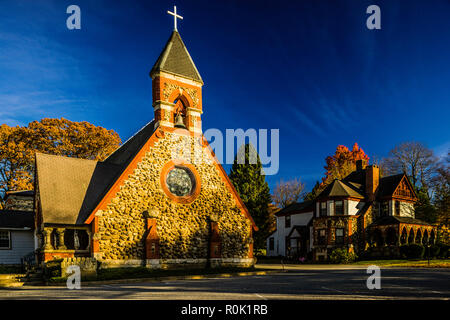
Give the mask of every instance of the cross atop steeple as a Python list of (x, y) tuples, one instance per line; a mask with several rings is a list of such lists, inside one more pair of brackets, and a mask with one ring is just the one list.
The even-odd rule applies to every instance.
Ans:
[(177, 31), (177, 19), (181, 19), (182, 21), (183, 17), (179, 15), (177, 15), (176, 5), (175, 7), (174, 5), (174, 12), (168, 11), (166, 12), (169, 14), (174, 16), (174, 30)]

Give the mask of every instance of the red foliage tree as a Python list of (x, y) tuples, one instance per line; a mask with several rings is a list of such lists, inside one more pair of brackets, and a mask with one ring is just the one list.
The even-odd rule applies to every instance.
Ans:
[(322, 180), (321, 186), (326, 185), (333, 181), (335, 179), (342, 179), (356, 169), (356, 160), (362, 160), (367, 163), (369, 161), (369, 157), (365, 153), (362, 148), (361, 149), (357, 143), (355, 143), (351, 151), (347, 147), (343, 145), (339, 145), (336, 149), (335, 154), (326, 158), (326, 166), (324, 167), (326, 171), (325, 176)]

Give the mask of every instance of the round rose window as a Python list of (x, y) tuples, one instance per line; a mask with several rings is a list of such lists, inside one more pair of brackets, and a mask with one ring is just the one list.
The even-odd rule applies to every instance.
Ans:
[(189, 196), (195, 188), (195, 179), (193, 174), (188, 168), (179, 166), (175, 166), (174, 168), (169, 171), (166, 177), (166, 183), (168, 188), (171, 193), (175, 195), (180, 197)]

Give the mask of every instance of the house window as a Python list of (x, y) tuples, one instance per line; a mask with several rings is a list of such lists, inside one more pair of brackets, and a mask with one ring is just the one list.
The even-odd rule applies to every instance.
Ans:
[(389, 207), (389, 203), (386, 201), (385, 201), (381, 203), (381, 216), (388, 216), (389, 214), (388, 215)]
[(400, 216), (400, 201), (395, 201), (395, 214), (396, 216)]
[(379, 208), (380, 204), (375, 202), (373, 206), (373, 214), (375, 218), (378, 218), (380, 216), (380, 212)]
[(326, 230), (324, 229), (319, 229), (318, 232), (318, 244), (321, 245), (325, 245), (326, 243)]
[(11, 247), (11, 241), (10, 232), (8, 231), (0, 231), (0, 249), (10, 249)]
[(344, 214), (343, 201), (341, 200), (337, 201), (335, 201), (335, 215), (342, 215)]
[(336, 229), (335, 242), (337, 244), (343, 244), (344, 242), (344, 229), (340, 228), (338, 228)]
[(291, 227), (291, 216), (289, 215), (287, 216), (285, 216), (285, 228), (287, 228)]
[(320, 216), (327, 216), (327, 203), (325, 202), (321, 202), (320, 205)]
[(272, 251), (274, 250), (274, 238), (272, 237), (270, 238), (269, 239), (269, 250)]

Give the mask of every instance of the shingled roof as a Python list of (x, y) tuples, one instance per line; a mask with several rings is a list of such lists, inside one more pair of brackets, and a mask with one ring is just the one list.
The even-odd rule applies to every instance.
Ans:
[(356, 185), (340, 180), (336, 179), (331, 183), (319, 194), (318, 198), (329, 197), (345, 197), (364, 198), (364, 195), (360, 193)]
[(387, 196), (391, 196), (394, 192), (398, 185), (401, 181), (404, 175), (405, 174), (399, 174), (395, 175), (384, 177), (380, 179), (379, 190), (379, 195), (380, 197)]
[(378, 219), (371, 224), (371, 226), (384, 225), (398, 224), (401, 223), (407, 224), (428, 225), (434, 225), (427, 222), (417, 219), (411, 217), (393, 216), (386, 216)]
[(34, 229), (34, 212), (26, 211), (2, 210), (0, 213), (0, 229)]
[(19, 190), (17, 191), (7, 191), (5, 197), (5, 199), (9, 196), (11, 195), (25, 197), (33, 197), (34, 195), (34, 191), (32, 190)]
[(314, 206), (315, 202), (311, 200), (312, 201), (306, 201), (299, 203), (294, 203), (289, 205), (285, 208), (275, 213), (276, 216), (283, 216), (293, 214), (302, 213), (313, 212), (314, 210)]
[(202, 79), (187, 49), (182, 40), (180, 35), (177, 31), (173, 31), (163, 50), (152, 69), (150, 73), (150, 76), (159, 71), (163, 71), (180, 76), (192, 79), (203, 83)]
[(43, 154), (38, 153), (36, 155), (37, 180), (44, 223), (61, 224), (83, 224), (116, 180), (154, 132), (154, 120), (145, 126), (136, 134), (127, 141), (103, 162)]

